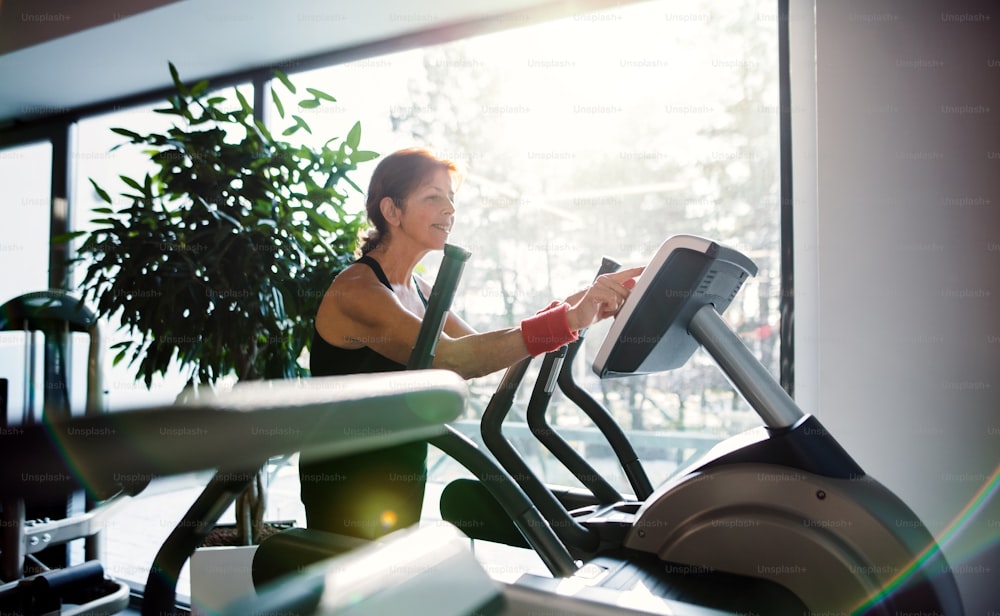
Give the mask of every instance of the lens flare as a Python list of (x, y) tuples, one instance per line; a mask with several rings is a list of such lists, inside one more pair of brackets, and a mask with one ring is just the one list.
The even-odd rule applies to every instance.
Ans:
[(380, 522), (383, 529), (387, 529), (394, 528), (398, 521), (398, 516), (394, 511), (390, 510), (386, 510), (381, 513), (380, 518)]

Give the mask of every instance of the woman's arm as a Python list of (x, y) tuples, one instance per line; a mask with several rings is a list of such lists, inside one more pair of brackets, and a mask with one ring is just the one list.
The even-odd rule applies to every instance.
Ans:
[[(317, 318), (317, 331), (331, 344), (347, 348), (358, 348), (366, 346), (398, 363), (406, 364), (420, 329), (421, 320), (401, 304), (396, 296), (372, 275), (362, 270), (355, 272), (346, 271), (334, 281), (322, 303)], [(452, 370), (465, 378), (475, 378), (503, 369), (528, 356), (529, 352), (519, 326), (482, 333), (475, 333), (459, 319), (450, 315), (437, 347), (433, 367)], [(616, 313), (630, 290), (623, 284), (640, 273), (643, 268), (633, 268), (599, 278), (567, 311), (566, 319), (570, 329), (575, 331)]]
[[(336, 346), (347, 348), (367, 347), (396, 362), (405, 365), (408, 361), (420, 329), (421, 319), (404, 307), (395, 294), (375, 279), (364, 275), (345, 276), (345, 271), (334, 282), (321, 304), (316, 321), (317, 330), (326, 341)], [(529, 355), (518, 328), (484, 333), (467, 332), (449, 317), (451, 325), (447, 325), (439, 340), (433, 364), (434, 368), (450, 369), (465, 378), (474, 378), (502, 369)]]

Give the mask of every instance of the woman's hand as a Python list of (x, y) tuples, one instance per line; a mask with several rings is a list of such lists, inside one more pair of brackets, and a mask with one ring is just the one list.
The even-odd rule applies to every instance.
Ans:
[(616, 314), (620, 310), (635, 284), (635, 278), (641, 274), (645, 267), (640, 266), (626, 269), (613, 273), (599, 276), (591, 287), (580, 294), (573, 296), (566, 301), (571, 305), (566, 315), (570, 329), (575, 331), (586, 328), (598, 321)]

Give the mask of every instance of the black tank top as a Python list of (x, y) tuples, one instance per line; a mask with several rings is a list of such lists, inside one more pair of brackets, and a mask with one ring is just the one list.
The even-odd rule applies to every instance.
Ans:
[[(310, 371), (313, 376), (325, 376), (405, 370), (405, 366), (373, 351), (368, 346), (357, 349), (347, 349), (330, 344), (314, 329), (313, 343), (310, 352)], [(362, 263), (370, 267), (380, 282), (392, 291), (392, 287), (379, 262), (365, 254), (355, 262)], [(426, 308), (427, 301), (419, 286), (415, 283), (416, 289)]]
[(321, 337), (318, 331), (314, 331), (314, 336), (310, 356), (310, 373), (314, 376), (326, 376), (395, 371), (404, 370), (405, 366), (377, 353), (368, 347), (364, 347), (357, 349), (347, 349), (335, 346), (329, 343)]
[[(427, 442), (417, 442), (338, 458), (300, 463), (301, 498), (305, 507), (308, 527), (367, 539), (374, 539), (392, 531), (410, 526), (419, 522), (426, 481)], [(310, 370), (313, 376), (327, 376), (404, 370), (406, 366), (379, 354), (369, 347), (346, 349), (330, 344), (315, 331), (310, 353)], [(370, 267), (382, 284), (391, 289), (391, 285), (377, 261), (366, 255), (356, 261)], [(417, 285), (417, 291), (426, 307), (426, 300)]]

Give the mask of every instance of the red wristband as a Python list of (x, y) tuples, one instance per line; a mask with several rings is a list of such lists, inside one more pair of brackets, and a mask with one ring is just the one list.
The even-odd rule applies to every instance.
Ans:
[(522, 321), (520, 325), (522, 336), (531, 356), (537, 356), (552, 351), (578, 339), (578, 334), (570, 330), (567, 317), (569, 305), (564, 302), (560, 302)]

